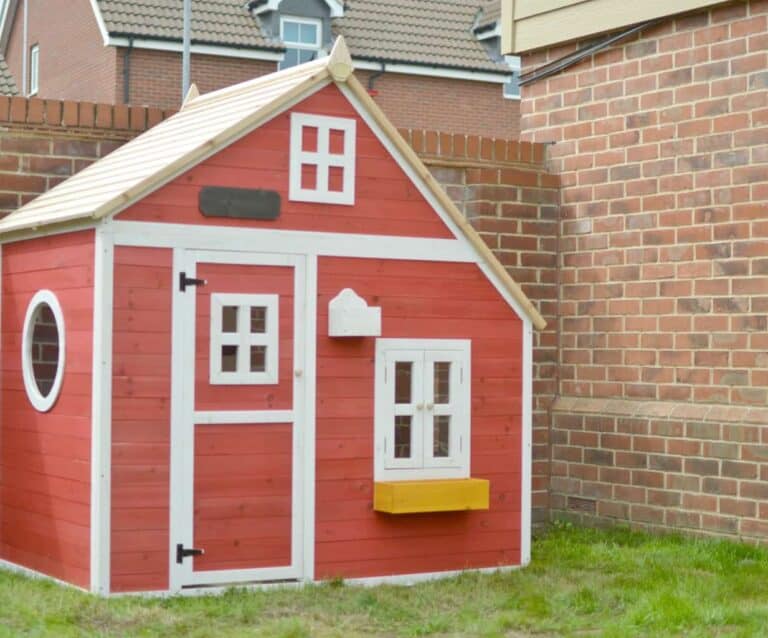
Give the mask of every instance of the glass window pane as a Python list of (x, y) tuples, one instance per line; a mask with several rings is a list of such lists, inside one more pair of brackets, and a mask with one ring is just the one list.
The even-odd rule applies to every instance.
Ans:
[(299, 24), (295, 22), (283, 21), (283, 38), (284, 42), (289, 43), (287, 42), (294, 43), (299, 42)]
[(299, 63), (299, 51), (296, 49), (291, 49), (286, 49), (283, 62), (281, 64), (281, 68), (287, 68), (295, 66)]
[(266, 371), (266, 346), (250, 346), (250, 372), (262, 372)]
[(266, 332), (267, 308), (255, 306), (250, 308), (250, 319), (251, 321), (250, 332), (256, 334), (262, 334)]
[(412, 402), (412, 372), (413, 364), (410, 362), (395, 362), (395, 403), (400, 404), (408, 404)]
[(446, 404), (450, 402), (450, 374), (451, 362), (434, 362), (434, 404)]
[(298, 57), (299, 63), (303, 63), (311, 61), (315, 59), (316, 55), (316, 51), (307, 49), (298, 50)]
[(222, 333), (233, 333), (237, 332), (238, 306), (222, 306)]
[(412, 417), (405, 415), (395, 416), (395, 437), (394, 458), (411, 458), (411, 423)]
[(238, 346), (234, 345), (223, 345), (221, 353), (221, 372), (237, 372), (237, 366)]
[(50, 394), (58, 369), (59, 345), (59, 330), (51, 307), (47, 303), (43, 303), (37, 307), (34, 315), (31, 346), (32, 369), (35, 382), (40, 393), (44, 398)]
[(450, 416), (446, 415), (435, 415), (433, 423), (433, 457), (450, 457)]
[(314, 24), (300, 24), (299, 29), (299, 40), (302, 44), (315, 45), (318, 39), (317, 36), (317, 31), (318, 27)]
[(330, 166), (328, 170), (328, 190), (331, 192), (343, 192), (344, 188), (344, 170), (342, 167)]

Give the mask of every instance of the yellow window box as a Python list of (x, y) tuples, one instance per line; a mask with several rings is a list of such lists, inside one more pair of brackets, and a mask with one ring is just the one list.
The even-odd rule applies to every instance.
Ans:
[(374, 510), (394, 514), (449, 511), (484, 510), (489, 509), (489, 481), (484, 479), (467, 478), (460, 479), (378, 482), (374, 483)]

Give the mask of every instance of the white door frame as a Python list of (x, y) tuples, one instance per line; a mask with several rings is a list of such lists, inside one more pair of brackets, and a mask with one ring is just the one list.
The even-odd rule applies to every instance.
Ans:
[[(169, 590), (180, 591), (182, 587), (307, 579), (312, 579), (314, 508), (314, 366), (315, 304), (309, 300), (315, 296), (315, 273), (308, 281), (307, 256), (248, 252), (174, 249), (174, 261), (172, 315), (171, 473), (170, 492)], [(189, 278), (196, 278), (197, 263), (237, 264), (259, 266), (282, 266), (294, 268), (294, 325), (293, 406), (291, 410), (272, 410), (203, 412), (195, 411), (194, 382), (196, 314), (196, 294), (192, 287), (181, 293), (178, 283), (181, 271)], [(291, 565), (278, 567), (229, 570), (193, 571), (194, 558), (190, 557), (177, 564), (176, 547), (179, 542), (186, 548), (194, 547), (193, 493), (194, 475), (194, 426), (213, 422), (222, 423), (292, 423), (293, 470), (292, 479)]]

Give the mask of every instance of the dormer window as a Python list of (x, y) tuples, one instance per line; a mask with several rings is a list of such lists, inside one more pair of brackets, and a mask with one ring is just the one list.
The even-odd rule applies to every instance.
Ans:
[(280, 37), (286, 48), (285, 56), (280, 66), (281, 69), (292, 67), (315, 59), (321, 48), (322, 32), (322, 20), (311, 18), (302, 18), (291, 16), (280, 16)]

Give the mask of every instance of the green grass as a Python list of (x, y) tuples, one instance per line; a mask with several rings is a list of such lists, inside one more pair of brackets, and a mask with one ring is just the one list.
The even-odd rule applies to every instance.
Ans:
[(481, 575), (468, 573), (452, 579), (411, 587), (357, 588), (337, 582), (295, 590), (250, 591), (232, 590), (220, 596), (162, 599), (122, 598), (103, 600), (46, 582), (33, 580), (0, 570), (0, 638), (8, 636), (68, 636), (256, 637), (285, 638), (382, 636), (391, 637), (448, 636), (494, 637), (601, 636), (612, 638), (635, 636), (768, 636), (768, 550), (722, 541), (684, 539), (676, 536), (649, 536), (624, 530), (601, 531), (560, 526), (534, 543), (532, 564), (524, 570), (503, 574)]

